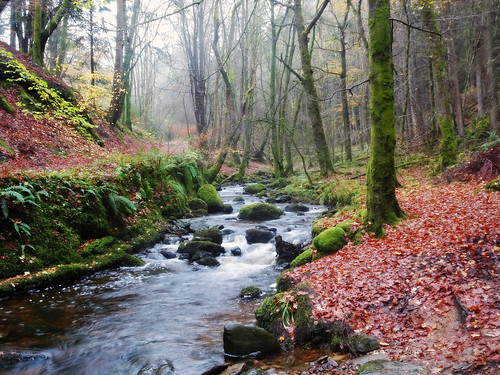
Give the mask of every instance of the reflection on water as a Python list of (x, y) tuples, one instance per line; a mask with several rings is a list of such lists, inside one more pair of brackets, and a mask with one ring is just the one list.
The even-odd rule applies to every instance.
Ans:
[[(221, 197), (236, 208), (233, 214), (193, 219), (193, 226), (221, 225), (235, 232), (224, 237), (223, 246), (228, 249), (238, 246), (242, 251), (242, 256), (237, 257), (227, 253), (219, 258), (221, 266), (213, 269), (189, 264), (177, 259), (166, 260), (159, 252), (163, 250), (175, 252), (178, 244), (159, 244), (141, 254), (147, 263), (144, 267), (123, 269), (101, 273), (70, 286), (52, 288), (0, 301), (0, 351), (22, 353), (30, 358), (11, 365), (0, 364), (0, 374), (69, 374), (73, 375), (122, 374), (160, 374), (197, 375), (223, 361), (222, 330), (225, 323), (234, 321), (253, 324), (256, 301), (241, 301), (237, 295), (243, 286), (254, 285), (269, 293), (278, 273), (272, 266), (275, 255), (274, 244), (246, 244), (244, 232), (255, 224), (236, 221), (237, 211), (244, 205), (232, 202), (235, 195), (242, 195), (242, 187), (230, 187), (220, 192)], [(321, 212), (321, 207), (312, 207), (311, 211), (303, 216), (288, 212), (281, 218), (263, 224), (274, 228), (288, 242), (308, 241), (311, 222)], [(256, 202), (257, 198), (245, 196), (246, 204)]]

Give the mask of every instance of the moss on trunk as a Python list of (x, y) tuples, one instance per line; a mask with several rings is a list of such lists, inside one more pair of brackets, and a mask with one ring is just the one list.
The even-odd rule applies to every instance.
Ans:
[(369, 24), (370, 40), (369, 55), (371, 97), (370, 102), (371, 142), (370, 156), (367, 174), (367, 225), (378, 234), (381, 233), (383, 223), (394, 223), (403, 213), (397, 201), (395, 191), (397, 183), (394, 156), (396, 139), (395, 137), (394, 96), (394, 85), (392, 73), (392, 35), (390, 21), (390, 0), (369, 0)]

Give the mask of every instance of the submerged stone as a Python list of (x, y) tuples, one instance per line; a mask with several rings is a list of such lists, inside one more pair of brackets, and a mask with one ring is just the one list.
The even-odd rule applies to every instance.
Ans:
[(281, 347), (277, 338), (262, 328), (252, 325), (245, 325), (237, 323), (229, 323), (225, 325), (223, 336), (224, 351), (227, 355), (238, 356), (247, 356), (256, 353), (263, 355), (273, 354), (281, 351)]
[(272, 239), (274, 238), (275, 234), (275, 232), (269, 229), (265, 228), (252, 228), (247, 230), (246, 230), (245, 234), (246, 240), (248, 244), (261, 243), (267, 243)]

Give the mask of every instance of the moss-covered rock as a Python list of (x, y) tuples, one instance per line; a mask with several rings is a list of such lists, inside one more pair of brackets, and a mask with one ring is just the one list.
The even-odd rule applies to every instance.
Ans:
[(244, 325), (236, 323), (228, 323), (224, 328), (223, 341), (224, 353), (233, 356), (246, 356), (257, 353), (261, 355), (266, 355), (276, 353), (281, 351), (281, 347), (277, 338), (263, 329), (252, 325)]
[(205, 184), (199, 188), (197, 193), (200, 199), (201, 199), (207, 204), (208, 212), (213, 213), (223, 212), (224, 208), (224, 204), (218, 194), (214, 186), (210, 184)]
[(224, 248), (218, 244), (208, 241), (190, 241), (180, 244), (180, 245), (177, 251), (179, 253), (185, 253), (189, 255), (190, 259), (197, 253), (200, 251), (204, 251), (209, 253), (215, 257), (220, 255), (225, 252)]
[(322, 232), (328, 228), (324, 226), (321, 219), (320, 219), (313, 222), (312, 227), (311, 233), (313, 238), (320, 234)]
[[(300, 284), (292, 290), (276, 294), (263, 300), (263, 301), (255, 313), (258, 325), (274, 335), (285, 338), (284, 345), (315, 345), (329, 344), (332, 330), (331, 323), (319, 320), (313, 320), (311, 315), (313, 306), (310, 295), (313, 291), (307, 284)], [(294, 334), (292, 340), (288, 327), (294, 325)]]
[(312, 245), (317, 251), (317, 256), (319, 257), (334, 253), (341, 249), (346, 243), (345, 232), (341, 228), (337, 227), (331, 227), (322, 232), (317, 236), (313, 240)]
[(262, 292), (263, 291), (259, 288), (255, 286), (248, 286), (241, 289), (239, 296), (242, 298), (257, 298), (261, 296)]
[(195, 231), (195, 232), (193, 236), (193, 240), (198, 241), (208, 241), (221, 245), (223, 240), (223, 236), (221, 230), (215, 227), (209, 227), (211, 228), (202, 229)]
[(277, 207), (269, 204), (263, 203), (253, 203), (242, 208), (239, 213), (238, 218), (242, 220), (263, 221), (277, 219), (284, 213)]
[(297, 283), (294, 279), (289, 276), (290, 269), (286, 269), (288, 270), (285, 270), (278, 276), (276, 280), (276, 284), (277, 292), (279, 293), (291, 290)]
[(376, 350), (380, 348), (380, 344), (378, 340), (375, 336), (371, 335), (367, 335), (362, 333), (358, 333), (350, 336), (348, 340), (349, 344), (349, 348), (356, 354), (364, 354)]
[(208, 213), (208, 207), (207, 203), (203, 200), (199, 198), (193, 198), (188, 200), (188, 205), (190, 209), (193, 213), (200, 213), (205, 212), (205, 214)]
[(307, 249), (296, 257), (290, 264), (291, 267), (296, 267), (301, 266), (312, 261), (312, 251), (309, 247), (309, 249)]
[(373, 360), (375, 361), (370, 361), (360, 366), (356, 372), (356, 375), (429, 375), (430, 371), (424, 367), (411, 364), (408, 363), (396, 362), (385, 360)]
[(266, 190), (267, 189), (265, 185), (260, 183), (256, 183), (258, 184), (251, 184), (244, 187), (244, 192), (250, 194), (256, 194)]
[(80, 254), (83, 258), (90, 256), (103, 254), (109, 251), (111, 245), (115, 242), (115, 238), (111, 236), (108, 236), (103, 238), (92, 241), (84, 246)]

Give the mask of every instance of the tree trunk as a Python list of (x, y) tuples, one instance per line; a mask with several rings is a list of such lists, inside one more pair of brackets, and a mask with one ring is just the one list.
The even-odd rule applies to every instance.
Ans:
[(455, 164), (457, 157), (457, 142), (449, 95), (449, 84), (446, 66), (446, 60), (445, 47), (441, 39), (439, 26), (434, 9), (432, 4), (426, 3), (423, 7), (422, 11), (424, 26), (429, 30), (433, 31), (436, 34), (429, 34), (429, 52), (432, 71), (432, 79), (434, 83), (434, 87), (435, 117), (441, 138), (439, 147), (440, 161), (441, 168), (445, 168)]
[(449, 67), (449, 72), (452, 95), (455, 120), (457, 127), (457, 132), (460, 137), (464, 137), (464, 119), (462, 106), (462, 102), (459, 83), (458, 72), (457, 59), (454, 37), (448, 39), (448, 43)]
[(35, 0), (34, 3), (33, 29), (33, 33), (32, 38), (33, 38), (33, 42), (30, 54), (34, 63), (40, 66), (44, 65), (43, 57), (42, 44), (42, 21), (43, 17), (42, 12), (42, 0)]
[[(318, 95), (314, 80), (313, 71), (311, 61), (311, 54), (309, 50), (308, 39), (310, 31), (319, 17), (319, 13), (314, 21), (305, 29), (301, 0), (294, 0), (294, 25), (297, 31), (298, 44), (302, 67), (302, 75), (301, 82), (304, 88), (306, 95), (307, 108), (310, 119), (313, 136), (313, 140), (320, 169), (321, 175), (326, 176), (334, 172), (333, 164), (330, 156), (330, 152), (326, 141), (321, 114)], [(322, 4), (326, 7), (327, 0)]]
[(115, 59), (111, 101), (107, 117), (108, 122), (114, 126), (117, 124), (122, 109), (120, 106), (122, 102), (123, 92), (123, 59), (125, 39), (125, 28), (126, 24), (125, 19), (125, 0), (117, 0), (117, 25), (115, 47)]
[(9, 2), (9, 0), (0, 0), (0, 14)]
[(392, 71), (392, 34), (390, 20), (390, 0), (369, 0), (369, 31), (370, 39), (369, 46), (370, 90), (371, 94), (370, 103), (371, 143), (369, 162), (367, 172), (367, 224), (377, 234), (382, 234), (384, 223), (394, 223), (399, 218), (405, 216), (397, 201), (395, 191), (397, 182), (394, 157), (395, 147), (394, 85)]

